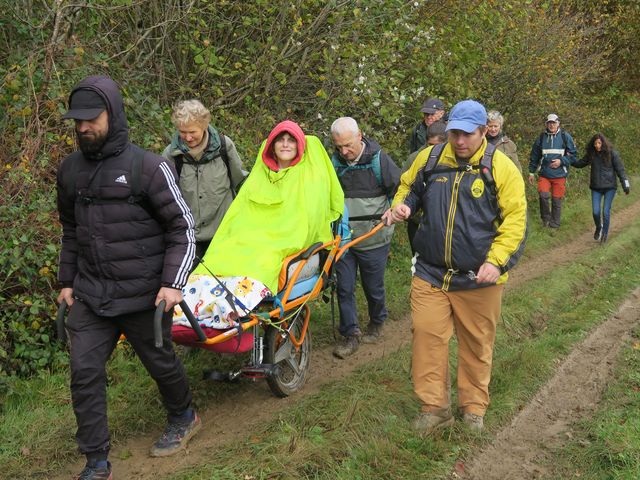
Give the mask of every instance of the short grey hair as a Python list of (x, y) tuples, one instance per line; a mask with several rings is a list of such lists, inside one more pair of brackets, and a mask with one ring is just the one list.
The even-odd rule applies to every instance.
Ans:
[(340, 117), (333, 122), (330, 129), (332, 135), (341, 135), (348, 132), (352, 133), (356, 135), (361, 131), (355, 119), (348, 117)]
[(178, 102), (174, 105), (171, 117), (172, 123), (178, 128), (193, 123), (195, 123), (201, 126), (205, 126), (209, 124), (211, 119), (211, 113), (198, 99), (190, 99)]
[(504, 122), (504, 117), (496, 110), (492, 110), (487, 113), (487, 123), (494, 121), (498, 123), (501, 127), (502, 126)]

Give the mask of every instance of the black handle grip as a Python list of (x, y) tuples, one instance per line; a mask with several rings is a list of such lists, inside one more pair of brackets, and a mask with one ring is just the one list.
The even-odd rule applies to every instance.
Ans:
[(191, 326), (196, 333), (197, 337), (200, 342), (206, 342), (207, 338), (195, 317), (194, 316), (186, 302), (187, 301), (181, 300), (180, 305)]
[(154, 327), (154, 336), (155, 344), (156, 348), (162, 348), (163, 344), (162, 329), (162, 322), (166, 305), (166, 300), (161, 300), (157, 306), (154, 315), (153, 325)]
[(60, 342), (66, 343), (67, 339), (65, 327), (65, 315), (67, 308), (67, 304), (64, 300), (59, 304), (57, 312), (56, 323), (57, 337)]
[[(158, 348), (162, 348), (163, 344), (162, 329), (162, 321), (166, 305), (166, 301), (162, 300), (158, 305), (155, 311), (154, 318), (154, 334), (155, 346)], [(180, 305), (191, 326), (196, 333), (199, 341), (203, 342), (207, 340), (207, 338), (186, 302), (182, 299)]]
[(371, 215), (365, 215), (349, 217), (349, 221), (362, 221), (377, 220), (381, 220), (381, 215), (379, 214), (373, 214)]

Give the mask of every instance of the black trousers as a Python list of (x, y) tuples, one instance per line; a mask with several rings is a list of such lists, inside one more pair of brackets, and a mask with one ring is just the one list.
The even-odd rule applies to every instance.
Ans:
[(162, 348), (156, 348), (154, 343), (153, 326), (154, 310), (150, 310), (112, 317), (98, 316), (82, 302), (76, 300), (71, 308), (67, 321), (67, 329), (70, 341), (71, 361), (71, 390), (73, 406), (78, 426), (76, 437), (80, 451), (84, 454), (109, 450), (109, 435), (107, 419), (106, 380), (106, 363), (114, 349), (121, 333), (125, 334), (129, 342), (151, 376), (156, 382), (169, 416), (178, 416), (189, 408), (192, 398), (185, 372), (182, 364), (175, 354), (171, 340), (172, 312), (166, 313), (163, 318), (162, 327), (164, 343)]

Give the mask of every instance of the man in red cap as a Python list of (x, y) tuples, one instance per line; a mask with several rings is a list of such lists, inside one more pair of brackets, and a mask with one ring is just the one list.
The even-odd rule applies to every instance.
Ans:
[[(111, 480), (111, 466), (108, 460), (110, 442), (107, 421), (106, 376), (105, 365), (123, 332), (158, 387), (168, 414), (168, 424), (163, 434), (151, 449), (151, 456), (166, 456), (181, 450), (200, 427), (200, 420), (191, 406), (191, 394), (183, 366), (172, 349), (171, 330), (173, 307), (182, 300), (182, 289), (186, 282), (193, 260), (195, 248), (193, 218), (176, 184), (176, 171), (161, 157), (148, 152), (129, 142), (127, 122), (120, 90), (114, 81), (105, 76), (91, 76), (81, 81), (72, 91), (65, 119), (73, 119), (80, 149), (63, 159), (57, 174), (58, 208), (63, 231), (58, 278), (62, 287), (57, 302), (66, 302), (70, 309), (66, 325), (70, 343), (71, 394), (78, 427), (76, 437), (80, 450), (88, 460), (78, 478), (84, 480)], [(167, 302), (162, 325), (163, 347), (155, 348), (153, 322), (155, 307), (162, 301)]]

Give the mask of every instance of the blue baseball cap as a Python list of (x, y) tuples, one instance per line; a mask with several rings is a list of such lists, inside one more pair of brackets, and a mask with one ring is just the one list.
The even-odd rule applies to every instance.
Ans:
[(487, 113), (485, 107), (477, 101), (471, 100), (464, 100), (455, 105), (450, 112), (446, 129), (446, 131), (455, 130), (461, 130), (467, 133), (471, 133), (481, 126), (487, 126)]

